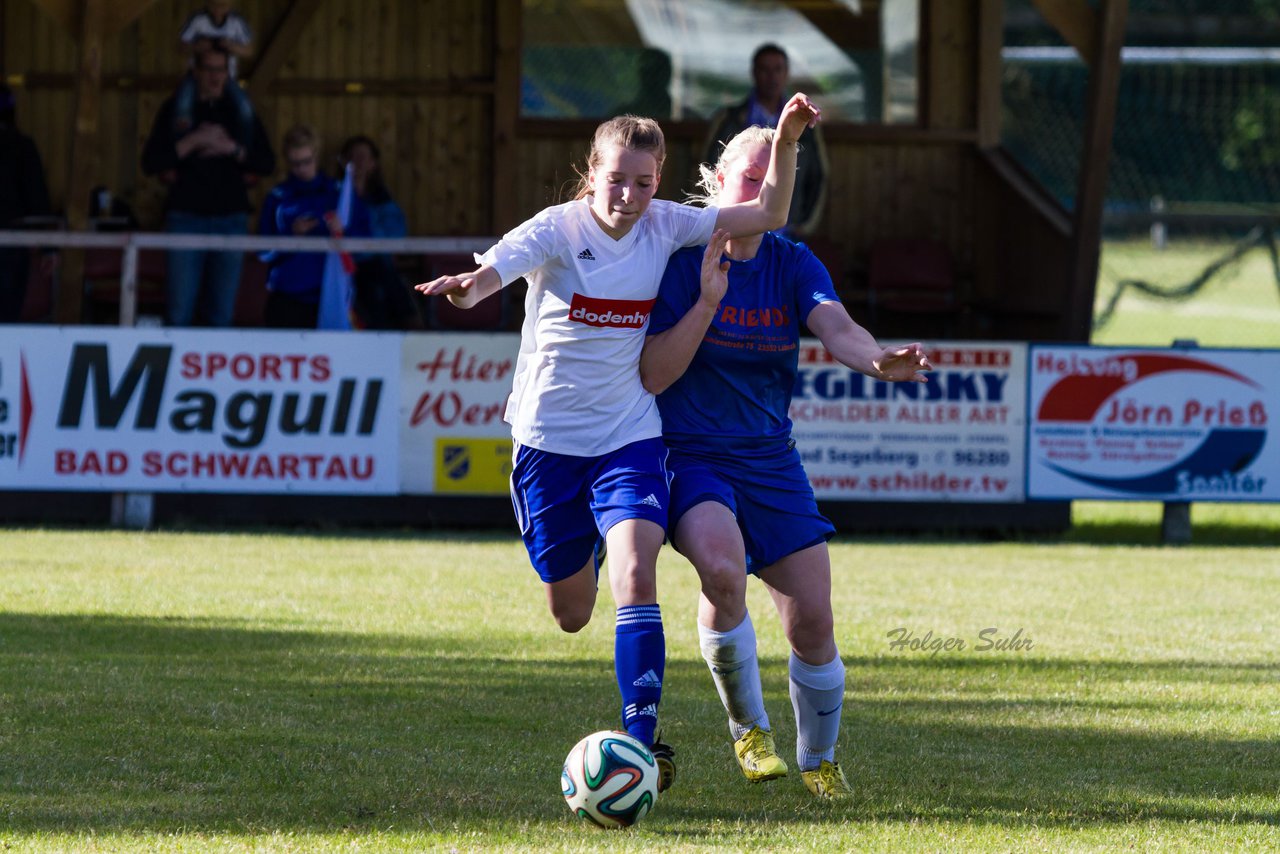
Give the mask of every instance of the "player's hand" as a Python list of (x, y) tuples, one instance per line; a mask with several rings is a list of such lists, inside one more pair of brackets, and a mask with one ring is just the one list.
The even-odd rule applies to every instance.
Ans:
[(921, 343), (913, 343), (900, 347), (886, 348), (878, 359), (873, 362), (873, 366), (880, 372), (880, 378), (889, 381), (911, 381), (923, 383), (927, 382), (927, 376), (922, 372), (934, 370)]
[(722, 259), (730, 235), (727, 230), (717, 229), (713, 233), (704, 253), (701, 269), (701, 301), (713, 309), (717, 307), (727, 290), (728, 284), (727, 273), (730, 266), (729, 262)]
[(795, 93), (784, 107), (778, 123), (777, 132), (782, 142), (793, 143), (797, 142), (806, 128), (816, 126), (821, 117), (821, 110), (805, 93)]
[(472, 290), (478, 277), (479, 270), (457, 275), (448, 275), (439, 277), (430, 281), (415, 285), (414, 289), (426, 296), (445, 295), (451, 295), (464, 296)]

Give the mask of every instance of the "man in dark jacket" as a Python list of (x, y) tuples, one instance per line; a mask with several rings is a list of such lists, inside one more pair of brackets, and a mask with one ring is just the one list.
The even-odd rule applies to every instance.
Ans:
[[(712, 118), (703, 163), (716, 164), (724, 143), (751, 125), (775, 128), (783, 107), (788, 102), (789, 61), (786, 53), (779, 45), (768, 43), (757, 48), (752, 58), (753, 87), (744, 101), (720, 110)], [(825, 206), (827, 165), (825, 149), (819, 126), (804, 130), (799, 142), (796, 180), (785, 235), (794, 239), (810, 234), (817, 226)]]
[[(17, 129), (15, 122), (15, 97), (7, 86), (0, 84), (0, 229), (20, 228), (24, 217), (49, 215), (50, 203), (40, 156), (33, 141)], [(0, 323), (15, 323), (20, 321), (25, 300), (29, 269), (29, 248), (23, 247), (0, 247)]]
[[(158, 112), (143, 152), (142, 167), (147, 174), (159, 175), (171, 185), (166, 207), (166, 231), (175, 233), (243, 235), (247, 232), (250, 207), (245, 176), (264, 176), (274, 172), (275, 158), (264, 128), (255, 115), (253, 141), (248, 147), (239, 142), (240, 115), (226, 87), (235, 83), (229, 81), (227, 53), (212, 48), (197, 57), (193, 71), (198, 89), (191, 129), (181, 134), (174, 130), (175, 98), (168, 99)], [(243, 258), (242, 251), (172, 250), (168, 253), (167, 323), (172, 326), (189, 326), (198, 318), (209, 326), (231, 326)]]

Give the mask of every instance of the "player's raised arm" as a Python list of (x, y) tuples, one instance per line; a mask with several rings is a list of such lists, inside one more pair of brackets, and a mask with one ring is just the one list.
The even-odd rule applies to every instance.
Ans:
[(716, 310), (727, 289), (729, 262), (721, 260), (729, 237), (727, 231), (718, 228), (713, 234), (704, 253), (701, 269), (701, 289), (699, 298), (680, 320), (670, 328), (646, 338), (640, 361), (641, 380), (646, 390), (653, 394), (659, 394), (672, 384), (685, 372), (715, 316)]

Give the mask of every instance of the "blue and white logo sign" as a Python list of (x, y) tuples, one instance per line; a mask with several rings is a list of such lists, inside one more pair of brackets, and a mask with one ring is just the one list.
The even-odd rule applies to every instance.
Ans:
[(1280, 501), (1280, 451), (1270, 437), (1272, 419), (1280, 406), (1275, 377), (1280, 376), (1280, 352), (1266, 351), (1208, 350), (1123, 350), (1083, 347), (1032, 347), (1028, 431), (1028, 496), (1035, 499), (1112, 498), (1167, 500)]

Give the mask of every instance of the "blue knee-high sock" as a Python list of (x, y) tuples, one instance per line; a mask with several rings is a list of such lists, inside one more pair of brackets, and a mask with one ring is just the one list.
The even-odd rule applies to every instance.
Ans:
[(617, 609), (615, 644), (615, 669), (622, 700), (622, 722), (626, 731), (646, 745), (654, 743), (665, 664), (665, 642), (660, 609), (657, 604), (649, 605), (623, 606)]

